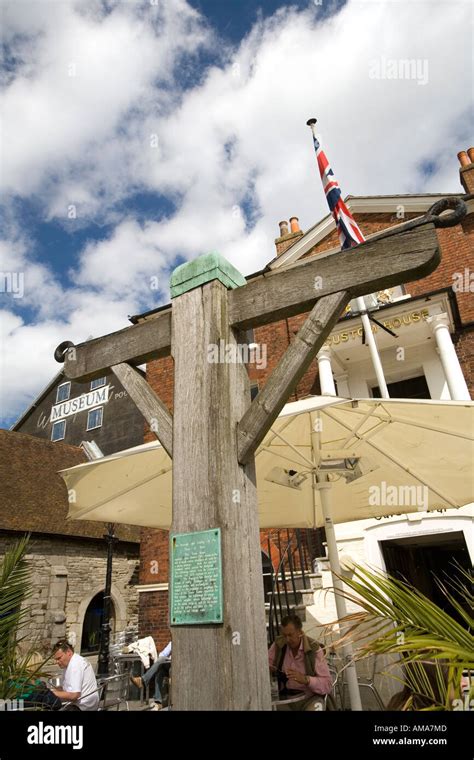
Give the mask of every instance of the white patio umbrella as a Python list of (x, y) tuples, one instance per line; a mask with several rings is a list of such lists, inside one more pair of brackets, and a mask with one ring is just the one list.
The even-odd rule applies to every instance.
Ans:
[[(351, 400), (329, 397), (310, 397), (285, 406), (258, 450), (256, 457), (260, 528), (287, 527), (311, 528), (325, 525), (320, 491), (312, 487), (317, 474), (320, 481), (329, 480), (332, 498), (332, 519), (334, 523), (419, 511), (463, 506), (474, 500), (474, 477), (472, 465), (474, 458), (474, 402), (389, 400)], [(170, 529), (171, 524), (172, 462), (158, 441), (139, 446), (61, 471), (70, 494), (69, 518), (133, 524), (154, 528)]]
[[(336, 593), (336, 605), (340, 619), (346, 615), (345, 600), (336, 590), (342, 590), (339, 561), (333, 523), (419, 511), (463, 506), (474, 500), (474, 478), (472, 464), (474, 457), (474, 402), (415, 401), (386, 399), (350, 400), (328, 397), (311, 397), (285, 406), (258, 450), (256, 460), (259, 521), (261, 528), (298, 527), (305, 529), (325, 525), (329, 559)], [(66, 482), (70, 496), (69, 518), (136, 524), (149, 527), (169, 529), (171, 525), (171, 461), (159, 443), (153, 442), (59, 472)], [(352, 709), (361, 709), (355, 667), (347, 668)]]

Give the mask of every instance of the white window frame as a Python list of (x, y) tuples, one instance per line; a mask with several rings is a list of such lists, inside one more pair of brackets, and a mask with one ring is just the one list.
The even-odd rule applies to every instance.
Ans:
[[(88, 410), (87, 421), (87, 425), (86, 430), (88, 431), (100, 428), (103, 424), (103, 407), (95, 407), (95, 408)], [(90, 415), (94, 412), (99, 410), (101, 412), (100, 419), (100, 424), (95, 425), (91, 427), (90, 428), (89, 423)]]
[[(70, 399), (71, 386), (71, 382), (67, 380), (67, 382), (62, 383), (57, 387), (56, 400), (56, 404), (65, 402), (66, 401)], [(60, 389), (64, 387), (68, 385), (68, 392), (66, 397), (60, 400), (59, 397)]]
[(107, 377), (105, 376), (91, 381), (90, 386), (90, 390), (92, 391), (97, 389), (106, 385), (107, 381)]
[[(59, 420), (54, 422), (53, 423), (51, 433), (51, 441), (54, 442), (60, 441), (65, 439), (66, 431), (66, 420)], [(64, 424), (63, 434), (62, 437), (58, 438), (54, 438), (54, 431), (57, 426), (61, 425)]]

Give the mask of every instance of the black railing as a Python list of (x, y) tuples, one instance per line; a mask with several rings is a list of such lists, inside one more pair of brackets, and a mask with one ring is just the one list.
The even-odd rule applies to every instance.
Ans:
[(320, 531), (302, 530), (298, 529), (292, 530), (275, 530), (273, 541), (267, 536), (267, 551), (270, 562), (266, 561), (266, 571), (264, 575), (265, 600), (268, 617), (268, 639), (271, 644), (280, 632), (282, 618), (290, 614), (300, 614), (303, 607), (303, 592), (312, 590), (310, 575), (313, 571), (313, 562), (316, 557), (322, 555), (322, 541), (320, 535), (312, 536)]

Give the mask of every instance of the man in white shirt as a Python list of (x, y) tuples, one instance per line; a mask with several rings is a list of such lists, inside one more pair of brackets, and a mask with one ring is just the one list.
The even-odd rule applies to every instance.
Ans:
[(85, 658), (75, 653), (73, 648), (68, 642), (60, 641), (53, 647), (53, 658), (56, 664), (65, 670), (61, 689), (51, 689), (54, 695), (64, 702), (69, 702), (72, 709), (79, 709), (85, 711), (93, 711), (98, 709), (99, 700), (98, 687), (92, 666)]

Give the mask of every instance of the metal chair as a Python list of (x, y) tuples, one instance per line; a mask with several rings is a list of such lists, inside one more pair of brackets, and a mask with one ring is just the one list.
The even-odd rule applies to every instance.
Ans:
[[(382, 711), (386, 710), (385, 705), (375, 684), (375, 679), (377, 672), (377, 656), (376, 655), (357, 661), (357, 679), (360, 690), (366, 689), (369, 690), (374, 699), (378, 709)], [(333, 683), (333, 691), (332, 698), (336, 705), (336, 709), (345, 710), (350, 709), (346, 703), (348, 692), (348, 684), (342, 659), (333, 653), (330, 656), (329, 668), (332, 675), (335, 674), (335, 679)], [(366, 669), (365, 673), (360, 672), (369, 662), (370, 664)]]
[[(105, 691), (106, 683), (104, 678), (104, 682), (100, 681), (97, 688), (91, 691), (81, 695), (81, 699), (82, 698), (98, 693), (99, 697), (98, 708), (96, 709), (101, 710), (100, 705)], [(80, 711), (80, 708), (76, 701), (65, 701), (60, 708), (59, 711), (70, 711), (75, 710)]]
[[(386, 710), (385, 705), (375, 684), (375, 678), (377, 674), (377, 663), (378, 659), (376, 655), (370, 657), (359, 661), (358, 684), (360, 690), (365, 689), (369, 690), (373, 696), (379, 710), (384, 711)], [(367, 665), (368, 666), (365, 674), (359, 672)]]
[(125, 704), (127, 712), (129, 711), (128, 694), (128, 673), (123, 673), (114, 675), (101, 679), (101, 685), (102, 689), (101, 698), (99, 704), (99, 711), (106, 711), (116, 707), (117, 711), (120, 710), (120, 705)]
[[(145, 670), (143, 663), (139, 655), (135, 654), (126, 654), (120, 653), (113, 657), (113, 670), (116, 675), (126, 675), (127, 679), (132, 675), (138, 663), (139, 673), (135, 673), (143, 678)], [(140, 692), (140, 699), (142, 704), (149, 698), (149, 686), (144, 684)], [(128, 690), (127, 694), (127, 698), (130, 699), (130, 693)], [(127, 680), (128, 685), (127, 688), (130, 689), (130, 684)]]
[[(85, 694), (81, 694), (81, 698), (97, 693), (99, 696), (98, 711), (106, 711), (115, 708), (120, 711), (120, 705), (125, 704), (127, 712), (129, 711), (128, 696), (128, 674), (119, 674), (99, 679), (97, 689)], [(60, 711), (80, 710), (80, 707), (74, 702), (66, 702), (61, 706)], [(110, 690), (112, 690), (112, 695), (108, 695)]]

